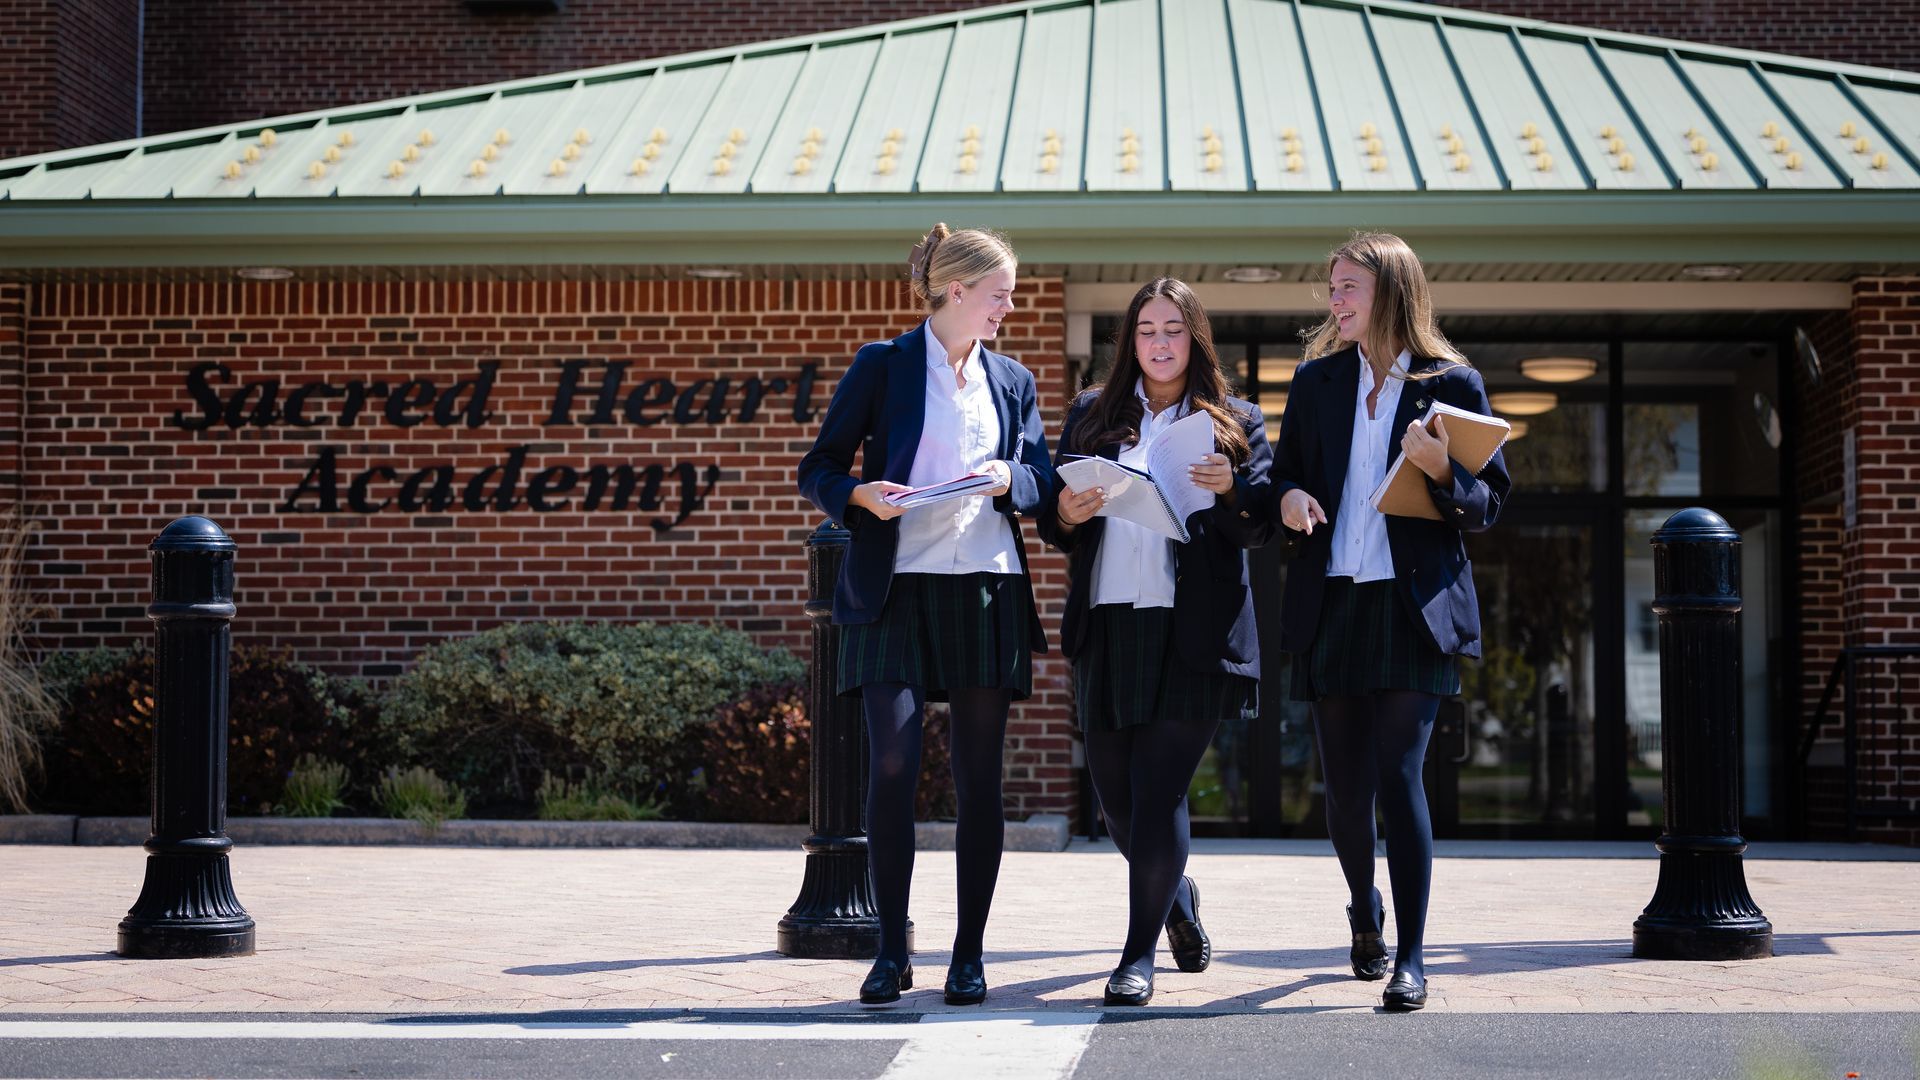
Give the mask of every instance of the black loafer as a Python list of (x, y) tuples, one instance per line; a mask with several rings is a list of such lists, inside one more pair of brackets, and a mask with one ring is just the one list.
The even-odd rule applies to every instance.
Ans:
[(1396, 970), (1383, 995), (1383, 1007), (1389, 1011), (1414, 1011), (1423, 1008), (1427, 1000), (1427, 987), (1425, 978), (1406, 972)]
[(1352, 934), (1350, 953), (1350, 966), (1355, 978), (1365, 981), (1377, 981), (1387, 976), (1388, 958), (1381, 931), (1384, 920), (1384, 904), (1378, 889), (1373, 891), (1374, 918), (1369, 925), (1356, 921), (1351, 903), (1347, 904), (1346, 912)]
[(978, 960), (954, 961), (949, 967), (944, 988), (944, 999), (947, 1004), (958, 1006), (981, 1004), (986, 997), (987, 989), (982, 961)]
[(1211, 960), (1211, 941), (1199, 919), (1199, 904), (1197, 886), (1190, 876), (1183, 879), (1191, 898), (1191, 920), (1177, 920), (1170, 914), (1166, 927), (1169, 949), (1179, 970), (1183, 972), (1196, 973), (1206, 970)]
[(910, 961), (903, 966), (890, 960), (881, 959), (876, 961), (860, 988), (860, 1000), (862, 1004), (885, 1004), (899, 1000), (902, 992), (912, 988), (912, 967)]
[(1131, 966), (1115, 969), (1107, 982), (1104, 991), (1104, 1004), (1110, 1006), (1143, 1006), (1149, 1003), (1153, 995), (1152, 972), (1143, 974)]

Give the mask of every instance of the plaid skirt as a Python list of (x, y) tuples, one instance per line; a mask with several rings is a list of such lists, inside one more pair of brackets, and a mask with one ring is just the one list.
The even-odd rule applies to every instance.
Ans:
[(1129, 604), (1104, 604), (1090, 608), (1085, 640), (1073, 664), (1076, 710), (1080, 729), (1117, 730), (1162, 720), (1183, 723), (1252, 717), (1257, 701), (1257, 680), (1223, 672), (1194, 672), (1183, 663), (1175, 646), (1172, 608), (1135, 608)]
[(982, 572), (969, 574), (907, 573), (894, 575), (881, 616), (872, 623), (842, 626), (837, 668), (837, 692), (842, 696), (858, 696), (861, 686), (872, 683), (898, 683), (922, 687), (927, 701), (948, 701), (951, 689), (1011, 689), (1014, 701), (1029, 698), (1032, 686), (1029, 586), (1024, 576)]
[(1290, 698), (1295, 701), (1312, 702), (1328, 696), (1357, 696), (1381, 690), (1411, 690), (1442, 696), (1458, 695), (1461, 685), (1455, 657), (1442, 653), (1407, 613), (1395, 592), (1396, 583), (1390, 579), (1356, 584), (1351, 577), (1328, 577), (1326, 582), (1315, 640), (1306, 654), (1292, 656)]

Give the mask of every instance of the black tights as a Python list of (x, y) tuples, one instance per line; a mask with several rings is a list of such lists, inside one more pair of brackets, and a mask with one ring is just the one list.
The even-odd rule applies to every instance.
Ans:
[(1432, 827), (1422, 780), (1422, 766), (1440, 699), (1434, 695), (1411, 691), (1384, 691), (1364, 696), (1322, 698), (1312, 709), (1323, 765), (1328, 830), (1357, 915), (1372, 913), (1376, 798), (1386, 825), (1388, 862), (1396, 925), (1395, 968), (1424, 976), (1423, 946), (1432, 870)]
[[(922, 687), (892, 683), (866, 685), (861, 689), (871, 756), (866, 812), (870, 856), (881, 929), (879, 958), (905, 965), (908, 959), (906, 929), (914, 853), (915, 794), (920, 770), (924, 693)], [(1004, 836), (1004, 817), (1001, 794), (1002, 752), (1012, 692), (1000, 689), (963, 689), (951, 691), (949, 742), (958, 814), (956, 830), (957, 923), (952, 955), (955, 962), (982, 958), (983, 936), (1000, 865)]]
[(1218, 722), (1178, 723), (1160, 721), (1118, 730), (1088, 730), (1085, 739), (1088, 766), (1109, 831), (1129, 866), (1129, 926), (1119, 966), (1151, 971), (1159, 935), (1176, 900), (1181, 901), (1182, 918), (1191, 918), (1190, 897), (1180, 895), (1190, 848), (1190, 826), (1187, 793), (1194, 774), (1212, 738)]

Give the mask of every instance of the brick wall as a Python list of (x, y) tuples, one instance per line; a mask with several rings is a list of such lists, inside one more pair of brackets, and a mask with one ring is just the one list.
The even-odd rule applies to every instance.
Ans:
[[(456, 0), (408, 4), (347, 0), (298, 4), (275, 0), (202, 0), (146, 5), (145, 131), (156, 133), (837, 29), (980, 7), (978, 0), (779, 0), (571, 0), (556, 14), (475, 14)], [(95, 142), (130, 134), (131, 66), (123, 61), (139, 0), (0, 0), (9, 35), (0, 42), (0, 91), (0, 128), (0, 156)], [(1889, 0), (1870, 9), (1830, 0), (1791, 3), (1721, 0), (1677, 4), (1642, 0), (1443, 0), (1449, 6), (1847, 62), (1920, 70), (1920, 0)], [(99, 105), (103, 137), (72, 121), (50, 126), (52, 55), (109, 48), (117, 59), (106, 69), (129, 77), (90, 80), (85, 87), (109, 97)], [(61, 93), (71, 95), (83, 86), (65, 82)]]
[[(1800, 521), (1803, 625), (1803, 715), (1810, 721), (1842, 645), (1920, 645), (1920, 477), (1910, 461), (1920, 425), (1920, 279), (1867, 279), (1855, 282), (1853, 305), (1847, 315), (1819, 321), (1809, 331), (1822, 356), (1824, 375), (1816, 388), (1803, 373), (1797, 375), (1804, 439), (1796, 468), (1800, 491), (1810, 504)], [(1862, 800), (1902, 802), (1911, 810), (1920, 800), (1920, 661), (1908, 661), (1902, 679), (1880, 666), (1877, 681), (1860, 686), (1858, 780)], [(1807, 776), (1808, 821), (1816, 835), (1836, 836), (1844, 820), (1839, 700), (1822, 729)], [(1820, 496), (1843, 491), (1842, 446), (1849, 430), (1855, 443), (1857, 512), (1853, 528), (1847, 528), (1840, 500)], [(1862, 819), (1862, 838), (1920, 843), (1920, 825)]]
[[(915, 320), (900, 284), (840, 282), (57, 284), (35, 287), (27, 316), (25, 498), (45, 525), (29, 555), (37, 590), (58, 614), (40, 626), (42, 645), (65, 649), (147, 636), (145, 543), (173, 516), (203, 512), (239, 543), (236, 642), (282, 645), (328, 668), (386, 678), (425, 645), (515, 619), (703, 619), (747, 629), (766, 644), (805, 648), (803, 541), (820, 516), (794, 490), (794, 470), (840, 373), (859, 344), (906, 330)], [(1018, 708), (1009, 729), (1008, 807), (1021, 814), (1072, 807), (1066, 671), (1056, 657), (1040, 659), (1035, 699)], [(1058, 415), (1065, 376), (1062, 283), (1030, 280), (998, 346), (1034, 368), (1048, 416)], [(1065, 566), (1032, 540), (1044, 617), (1057, 626)], [(619, 465), (665, 467), (657, 507), (640, 472), (627, 509), (616, 509)], [(19, 286), (0, 294), (0, 415), (4, 415), (8, 304), (25, 299)], [(608, 363), (628, 365), (608, 417), (596, 417)], [(328, 454), (336, 462), (335, 513), (315, 512), (328, 494), (312, 470)], [(435, 505), (432, 472), (406, 490), (416, 470), (450, 466), (449, 506)], [(550, 421), (570, 364), (579, 392), (559, 424)], [(219, 405), (211, 422), (188, 383), (197, 368)], [(495, 502), (508, 464), (524, 458), (504, 511)], [(792, 416), (807, 391), (807, 365), (818, 365), (808, 421)], [(486, 364), (496, 365), (483, 406), (475, 407)], [(687, 491), (704, 501), (676, 525)], [(606, 467), (604, 490), (594, 491), (594, 465)], [(357, 396), (365, 409), (341, 427)]]
[(0, 0), (0, 18), (6, 29), (0, 36), (0, 159), (61, 148), (111, 142), (137, 135), (138, 0)]

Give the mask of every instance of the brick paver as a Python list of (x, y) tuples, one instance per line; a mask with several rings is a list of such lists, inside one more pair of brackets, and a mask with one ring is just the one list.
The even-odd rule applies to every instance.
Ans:
[[(849, 1008), (865, 962), (788, 960), (772, 952), (775, 923), (795, 897), (805, 857), (796, 851), (606, 850), (266, 847), (237, 849), (233, 867), (239, 896), (259, 923), (257, 955), (221, 961), (126, 961), (111, 955), (117, 923), (140, 889), (143, 856), (138, 848), (0, 847), (0, 1013), (335, 1011), (538, 1011), (567, 1009), (722, 1008), (809, 1010)], [(1629, 957), (1630, 925), (1653, 892), (1656, 859), (1479, 857), (1496, 849), (1453, 844), (1437, 864), (1428, 954), (1433, 1008), (1478, 1012), (1803, 1011), (1920, 1011), (1920, 861), (1749, 860), (1751, 891), (1775, 925), (1777, 957), (1741, 963), (1654, 962)], [(1154, 1006), (1220, 1010), (1372, 1008), (1380, 990), (1347, 975), (1342, 886), (1332, 857), (1298, 844), (1198, 843), (1193, 861), (1217, 955), (1209, 972), (1183, 975), (1163, 953)], [(1125, 867), (1111, 849), (1077, 843), (1067, 853), (1007, 855), (987, 944), (991, 1008), (1094, 1008), (1124, 931)], [(951, 854), (922, 852), (915, 877), (919, 983), (906, 1008), (944, 1011), (938, 995), (953, 918)]]

